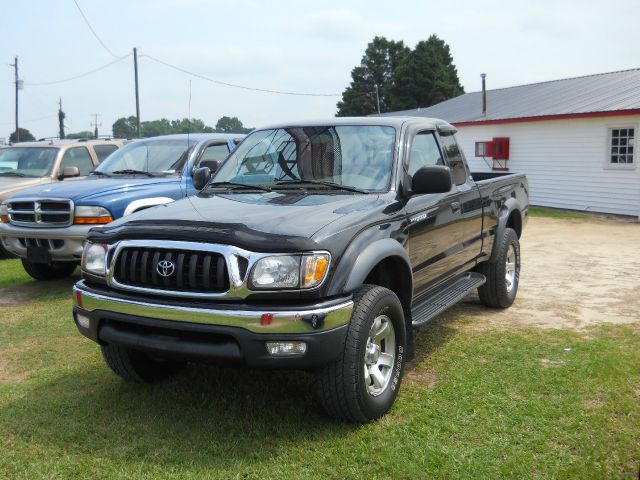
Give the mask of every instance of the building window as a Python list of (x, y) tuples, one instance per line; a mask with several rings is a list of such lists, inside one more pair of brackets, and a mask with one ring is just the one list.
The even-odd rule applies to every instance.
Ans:
[(635, 127), (616, 127), (609, 129), (609, 153), (608, 164), (612, 166), (625, 166), (630, 167), (634, 165)]

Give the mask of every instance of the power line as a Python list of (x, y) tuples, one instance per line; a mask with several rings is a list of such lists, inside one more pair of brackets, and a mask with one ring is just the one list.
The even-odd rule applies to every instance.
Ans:
[(85, 22), (88, 27), (94, 36), (106, 51), (111, 55), (116, 58), (124, 58), (117, 55), (112, 52), (98, 35), (94, 29), (91, 25), (81, 8), (76, 0), (73, 0), (78, 10)]
[(68, 78), (51, 81), (43, 82), (25, 82), (25, 85), (34, 86), (52, 85), (66, 82), (81, 78), (105, 69), (127, 58), (132, 55), (131, 53), (119, 58), (110, 62), (106, 64), (91, 70)]
[(217, 84), (235, 88), (266, 93), (270, 93), (284, 95), (302, 96), (321, 97), (340, 97), (342, 94), (312, 93), (301, 92), (283, 91), (259, 88), (225, 82), (208, 77), (185, 69), (161, 60), (145, 53), (143, 56), (165, 66), (189, 75)]
[[(26, 123), (30, 123), (44, 120), (59, 116), (57, 115), (59, 114), (53, 114), (47, 116), (36, 118), (24, 120), (20, 120), (22, 124)], [(2, 122), (4, 123), (0, 123), (0, 125), (11, 125), (15, 122)]]

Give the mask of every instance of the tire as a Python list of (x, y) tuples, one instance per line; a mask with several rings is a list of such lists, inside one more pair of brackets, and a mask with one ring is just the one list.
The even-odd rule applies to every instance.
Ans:
[(147, 354), (143, 352), (125, 347), (107, 344), (101, 347), (103, 357), (106, 363), (112, 371), (126, 381), (138, 383), (151, 383), (169, 377), (184, 367), (187, 363), (171, 360), (157, 360), (152, 358)]
[(49, 264), (31, 262), (25, 259), (22, 259), (22, 265), (26, 272), (34, 279), (44, 281), (56, 280), (68, 277), (73, 273), (78, 265), (78, 262), (53, 262)]
[[(396, 295), (389, 289), (373, 285), (363, 285), (354, 296), (354, 308), (348, 329), (343, 351), (338, 359), (320, 370), (317, 374), (319, 398), (326, 412), (331, 416), (341, 420), (362, 423), (374, 420), (382, 416), (390, 410), (398, 394), (402, 377), (407, 337), (405, 320), (401, 303)], [(376, 346), (370, 346), (371, 335), (377, 332), (388, 335), (374, 342)], [(376, 367), (381, 376), (370, 376), (371, 368)], [(387, 323), (393, 327), (390, 333), (383, 328)], [(372, 380), (378, 378), (377, 386)], [(378, 362), (384, 362), (391, 365), (383, 365)]]
[(6, 250), (2, 244), (1, 242), (0, 244), (0, 259), (8, 259), (17, 258), (13, 254)]
[(494, 260), (486, 262), (480, 265), (479, 271), (486, 276), (486, 283), (478, 289), (480, 301), (486, 306), (494, 308), (506, 308), (512, 305), (516, 297), (519, 283), (520, 267), (520, 247), (518, 238), (516, 232), (510, 228), (506, 228), (501, 237), (496, 239), (498, 249), (496, 257)]

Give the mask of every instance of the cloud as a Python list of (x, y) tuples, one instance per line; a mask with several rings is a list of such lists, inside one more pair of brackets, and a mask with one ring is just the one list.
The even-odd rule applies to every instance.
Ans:
[(281, 20), (282, 27), (297, 35), (304, 36), (304, 38), (314, 37), (322, 40), (340, 42), (347, 40), (354, 40), (362, 37), (366, 32), (366, 19), (358, 12), (351, 9), (338, 8), (336, 9), (331, 9), (308, 12), (298, 16), (292, 16)]

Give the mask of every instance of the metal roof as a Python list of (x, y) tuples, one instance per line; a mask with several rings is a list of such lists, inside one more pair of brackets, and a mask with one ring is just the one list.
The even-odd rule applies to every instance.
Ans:
[(477, 122), (547, 116), (595, 113), (640, 109), (640, 68), (530, 84), (491, 90), (487, 90), (487, 115), (482, 115), (482, 91), (465, 94), (429, 107), (388, 113), (382, 115), (399, 116), (420, 116), (440, 118), (452, 123)]

